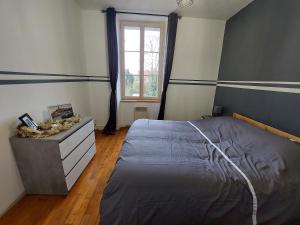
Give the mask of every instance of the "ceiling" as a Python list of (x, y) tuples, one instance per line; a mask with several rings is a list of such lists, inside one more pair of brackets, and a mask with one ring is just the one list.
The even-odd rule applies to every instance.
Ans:
[(231, 17), (254, 0), (194, 0), (194, 4), (190, 7), (182, 9), (178, 8), (176, 0), (76, 0), (80, 5), (83, 9), (97, 10), (101, 10), (106, 8), (110, 6), (114, 7), (118, 10), (138, 12), (144, 12), (162, 14), (168, 14), (174, 11), (178, 12), (181, 16), (200, 18), (207, 18), (225, 20), (229, 19)]

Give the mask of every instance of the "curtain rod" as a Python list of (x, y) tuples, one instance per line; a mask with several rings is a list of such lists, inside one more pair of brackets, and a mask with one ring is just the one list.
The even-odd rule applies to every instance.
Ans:
[[(116, 11), (116, 13), (121, 14), (126, 14), (139, 15), (154, 16), (163, 17), (167, 17), (169, 16), (164, 14), (160, 14), (144, 13), (134, 12), (120, 11)], [(102, 10), (102, 13), (106, 13), (106, 10)], [(181, 19), (181, 16), (178, 16), (179, 19)]]

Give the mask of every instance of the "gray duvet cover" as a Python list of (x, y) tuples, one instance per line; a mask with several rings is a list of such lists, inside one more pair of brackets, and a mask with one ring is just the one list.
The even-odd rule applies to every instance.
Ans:
[[(105, 189), (101, 203), (101, 225), (252, 225), (253, 199), (246, 181), (236, 169), (193, 127), (187, 122), (144, 120), (137, 120), (130, 128), (114, 170)], [(300, 216), (300, 145), (273, 135), (243, 122), (227, 117), (221, 117), (208, 120), (191, 121), (198, 128), (245, 173), (253, 185), (258, 202), (257, 220), (260, 225), (274, 225), (299, 224), (295, 222)]]

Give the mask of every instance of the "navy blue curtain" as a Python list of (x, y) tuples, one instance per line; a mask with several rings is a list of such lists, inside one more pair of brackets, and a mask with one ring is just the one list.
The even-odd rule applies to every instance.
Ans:
[(104, 133), (109, 134), (113, 134), (116, 132), (117, 120), (117, 97), (116, 93), (118, 76), (118, 44), (117, 40), (116, 19), (116, 12), (114, 8), (108, 8), (106, 11), (107, 34), (108, 57), (109, 69), (110, 82), (111, 86), (110, 109), (109, 119), (103, 131)]
[(165, 65), (164, 74), (163, 91), (161, 97), (160, 110), (159, 108), (158, 120), (163, 120), (164, 118), (165, 110), (166, 96), (170, 78), (172, 69), (175, 46), (177, 29), (178, 19), (178, 15), (175, 13), (171, 13), (168, 17), (167, 39), (167, 47), (165, 57)]

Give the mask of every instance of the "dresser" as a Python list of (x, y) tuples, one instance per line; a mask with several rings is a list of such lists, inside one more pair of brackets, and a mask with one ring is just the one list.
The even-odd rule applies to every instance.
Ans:
[(27, 195), (28, 194), (66, 195), (70, 190), (93, 157), (96, 152), (94, 128), (94, 121), (89, 117), (84, 118), (78, 123), (68, 130), (53, 136), (44, 138), (27, 138), (11, 137), (10, 140), (18, 167), (24, 184)]

